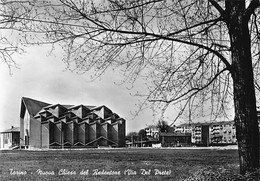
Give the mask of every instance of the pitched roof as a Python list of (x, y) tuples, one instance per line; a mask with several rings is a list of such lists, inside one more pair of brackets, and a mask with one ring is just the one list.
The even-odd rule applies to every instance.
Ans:
[(112, 113), (112, 112), (109, 108), (104, 105), (100, 105), (102, 106), (92, 107), (91, 111), (92, 110), (99, 110), (103, 108)]
[(175, 136), (191, 136), (191, 134), (189, 133), (181, 133), (171, 132), (168, 132), (164, 133), (159, 133), (160, 136), (170, 137)]
[[(20, 117), (23, 118), (25, 114), (26, 109), (27, 109), (30, 115), (35, 116), (40, 112), (44, 110), (45, 108), (49, 108), (50, 107), (59, 105), (69, 110), (73, 108), (76, 108), (81, 106), (85, 107), (90, 110), (92, 111), (102, 109), (100, 108), (104, 108), (108, 111), (112, 113), (113, 113), (110, 109), (103, 105), (102, 106), (98, 106), (82, 105), (71, 105), (55, 104), (51, 104), (44, 102), (40, 101), (25, 97), (22, 97), (21, 110)], [(117, 114), (115, 115), (118, 117), (119, 117)], [(93, 111), (92, 114), (94, 114)]]
[(72, 109), (82, 107), (84, 107), (88, 109), (93, 109), (97, 107), (95, 106), (84, 105), (80, 104), (82, 105), (73, 105), (67, 106), (69, 105), (62, 105), (68, 109)]
[(51, 105), (48, 103), (42, 102), (40, 101), (25, 97), (22, 97), (22, 103), (27, 109), (29, 113), (29, 114), (34, 115), (36, 115), (42, 108)]
[(58, 106), (60, 106), (64, 108), (67, 108), (63, 105), (59, 104), (53, 104), (43, 107), (46, 108), (54, 108)]
[(1, 132), (1, 133), (5, 133), (16, 132), (20, 132), (20, 127), (13, 127), (11, 128), (6, 130)]
[[(22, 97), (21, 110), (20, 117), (23, 117), (25, 113), (25, 109), (27, 109), (29, 113), (29, 114), (34, 116), (45, 108), (51, 107), (56, 105), (60, 105), (66, 108), (67, 109), (73, 108), (81, 106), (83, 106), (90, 110), (98, 108), (97, 109), (104, 107), (106, 106), (102, 106), (96, 107), (98, 106), (84, 105), (71, 105), (55, 104), (51, 104), (44, 102), (29, 98), (25, 97)], [(109, 110), (111, 109), (106, 108)]]

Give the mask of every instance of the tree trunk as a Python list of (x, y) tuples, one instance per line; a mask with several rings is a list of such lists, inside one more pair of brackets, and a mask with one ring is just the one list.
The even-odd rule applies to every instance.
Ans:
[(251, 44), (249, 31), (248, 24), (248, 19), (244, 17), (244, 13), (245, 7), (243, 1), (230, 1), (230, 4), (226, 4), (226, 8), (227, 8), (230, 14), (228, 16), (229, 18), (227, 22), (229, 30), (231, 45), (232, 71), (231, 69), (233, 81), (234, 100), (236, 133), (238, 143), (238, 147), (240, 167), (240, 173), (245, 174), (246, 172), (250, 172), (259, 167), (259, 131), (257, 117), (255, 92), (253, 70), (252, 65), (251, 48)]

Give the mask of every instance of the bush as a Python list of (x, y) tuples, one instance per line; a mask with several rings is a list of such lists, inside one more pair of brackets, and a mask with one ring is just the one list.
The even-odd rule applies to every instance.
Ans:
[(191, 176), (184, 180), (185, 181), (256, 181), (260, 180), (260, 169), (257, 170), (251, 173), (248, 173), (244, 175), (236, 174), (235, 174), (228, 170), (224, 168), (220, 168), (216, 169), (211, 167), (204, 167), (206, 168), (201, 168), (197, 170), (193, 171), (191, 171)]

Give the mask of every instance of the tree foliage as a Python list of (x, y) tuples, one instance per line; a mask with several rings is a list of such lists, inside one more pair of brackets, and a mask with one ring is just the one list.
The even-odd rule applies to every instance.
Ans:
[(147, 140), (147, 134), (145, 130), (146, 129), (141, 129), (141, 131), (140, 129), (138, 133), (139, 139), (140, 141)]
[(131, 132), (127, 134), (127, 137), (138, 136), (138, 133), (136, 132)]
[(164, 132), (168, 132), (170, 127), (166, 121), (160, 120), (159, 120), (157, 124), (158, 125), (156, 125), (159, 130), (159, 132), (163, 133)]

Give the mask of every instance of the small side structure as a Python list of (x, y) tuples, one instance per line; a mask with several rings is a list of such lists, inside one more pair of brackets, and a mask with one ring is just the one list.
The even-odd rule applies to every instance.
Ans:
[(72, 148), (103, 147), (125, 147), (125, 120), (121, 118), (115, 113), (105, 106), (99, 106), (71, 105), (51, 104), (23, 97), (21, 101), (20, 126), (21, 128), (21, 146), (27, 148)]
[(161, 143), (162, 147), (178, 147), (187, 146), (191, 146), (191, 134), (189, 133), (181, 133), (171, 132), (168, 132), (164, 133), (159, 133), (159, 140)]
[(2, 132), (0, 132), (0, 149), (12, 149), (19, 148), (20, 142), (20, 128), (18, 127), (13, 127), (12, 125), (11, 129), (8, 129)]
[(131, 141), (127, 140), (126, 142), (126, 146), (129, 147), (153, 147), (154, 144), (156, 144), (160, 143), (158, 139), (150, 138), (146, 139), (148, 140), (137, 140)]

